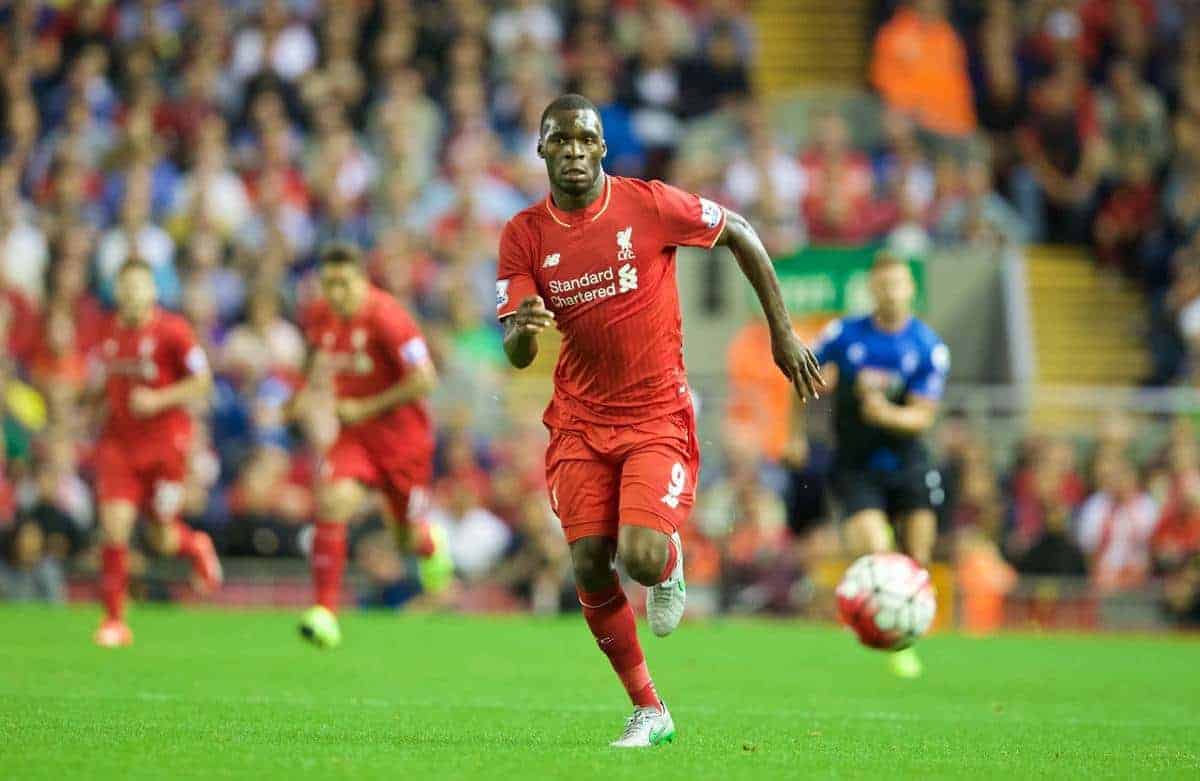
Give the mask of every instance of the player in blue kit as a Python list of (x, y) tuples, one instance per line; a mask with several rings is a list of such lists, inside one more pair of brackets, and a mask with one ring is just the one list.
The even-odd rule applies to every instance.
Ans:
[[(831, 482), (843, 511), (846, 541), (855, 555), (892, 550), (898, 540), (903, 550), (923, 565), (929, 564), (936, 538), (936, 509), (944, 499), (942, 481), (923, 437), (934, 423), (950, 364), (949, 350), (933, 330), (912, 314), (916, 286), (909, 264), (886, 252), (878, 254), (871, 270), (869, 284), (876, 306), (870, 315), (833, 320), (814, 349), (827, 388), (833, 387), (837, 447)], [(891, 655), (893, 671), (906, 678), (921, 675), (921, 663), (911, 648)]]

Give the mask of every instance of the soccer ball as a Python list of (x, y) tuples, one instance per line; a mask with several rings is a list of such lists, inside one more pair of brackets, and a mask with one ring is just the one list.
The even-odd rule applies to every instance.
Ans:
[(936, 611), (935, 594), (928, 571), (908, 556), (897, 553), (876, 553), (860, 557), (847, 570), (836, 590), (838, 610), (842, 622), (852, 629), (864, 645), (882, 650), (900, 650), (908, 647), (928, 631)]

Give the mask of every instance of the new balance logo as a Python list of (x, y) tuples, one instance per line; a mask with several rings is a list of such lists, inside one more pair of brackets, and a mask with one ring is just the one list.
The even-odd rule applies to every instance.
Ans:
[(619, 292), (623, 293), (638, 289), (638, 276), (636, 267), (627, 263), (618, 269), (618, 278)]
[(617, 261), (623, 261), (633, 260), (636, 257), (632, 245), (632, 226), (627, 226), (626, 228), (617, 232), (616, 239), (618, 246)]
[(559, 265), (560, 259), (560, 253), (551, 253), (546, 256), (543, 263), (542, 268), (549, 268)]

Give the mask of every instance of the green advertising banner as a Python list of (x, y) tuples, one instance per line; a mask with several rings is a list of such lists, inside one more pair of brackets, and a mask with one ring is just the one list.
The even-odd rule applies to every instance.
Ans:
[[(874, 246), (861, 247), (808, 247), (776, 261), (775, 267), (789, 312), (796, 318), (825, 314), (860, 314), (869, 311), (872, 305), (868, 287), (868, 272), (878, 248)], [(911, 262), (917, 289), (916, 311), (923, 312), (925, 306), (926, 288), (924, 263)]]

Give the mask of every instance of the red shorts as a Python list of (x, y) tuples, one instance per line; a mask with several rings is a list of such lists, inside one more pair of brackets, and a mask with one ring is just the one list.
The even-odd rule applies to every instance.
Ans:
[(331, 481), (353, 479), (383, 494), (394, 521), (403, 522), (419, 519), (425, 515), (428, 503), (428, 487), (432, 479), (433, 457), (432, 447), (414, 450), (407, 437), (395, 436), (376, 430), (369, 435), (343, 430), (325, 455), (320, 474), (322, 480)]
[(188, 437), (178, 437), (174, 441), (131, 443), (110, 439), (101, 439), (96, 450), (97, 493), (100, 504), (116, 501), (126, 501), (160, 521), (172, 520), (177, 517), (182, 508), (184, 495), (183, 483), (186, 476)]
[(694, 502), (694, 489), (701, 464), (693, 409), (689, 408), (644, 423), (616, 426), (595, 424), (575, 419), (563, 428), (551, 428), (546, 458), (547, 479), (552, 506), (561, 523), (569, 544), (588, 536), (616, 537), (621, 524), (652, 528), (670, 535), (686, 521)]

